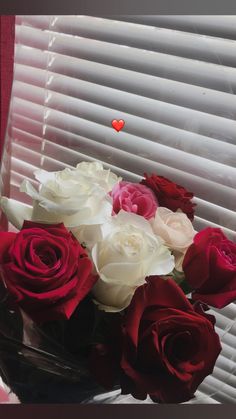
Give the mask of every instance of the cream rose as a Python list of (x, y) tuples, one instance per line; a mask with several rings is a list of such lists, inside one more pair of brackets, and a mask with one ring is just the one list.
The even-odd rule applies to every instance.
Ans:
[(120, 311), (129, 305), (136, 288), (144, 283), (146, 276), (153, 275), (165, 275), (171, 272), (174, 267), (174, 258), (161, 239), (155, 236), (149, 223), (141, 216), (121, 210), (118, 215), (111, 217), (110, 221), (101, 226), (101, 231), (102, 239), (92, 248), (91, 255), (93, 261), (100, 278), (95, 285), (93, 289), (93, 293), (96, 301), (100, 309), (113, 312)]
[(14, 201), (4, 197), (1, 200), (1, 206), (8, 219), (16, 227), (20, 229), (23, 223), (24, 219), (41, 222), (54, 223), (63, 222), (69, 228), (77, 227), (82, 225), (99, 224), (104, 223), (111, 214), (112, 210), (112, 201), (108, 193), (120, 179), (113, 173), (109, 170), (105, 170), (100, 162), (81, 162), (73, 169), (67, 168), (61, 171), (55, 172), (48, 172), (44, 170), (39, 170), (35, 172), (36, 179), (40, 182), (39, 191), (36, 190), (29, 181), (24, 181), (21, 186), (20, 190), (30, 196), (33, 200), (33, 207), (22, 204), (15, 205)]
[(107, 193), (111, 191), (116, 183), (120, 182), (123, 179), (120, 177), (116, 177), (118, 176), (109, 170), (111, 169), (104, 169), (102, 163), (96, 161), (94, 162), (82, 162), (78, 164), (77, 165), (75, 170), (76, 174), (76, 176), (82, 176), (88, 180), (90, 184), (98, 185)]
[(181, 271), (183, 259), (187, 249), (192, 243), (194, 237), (196, 233), (191, 222), (187, 216), (181, 211), (173, 212), (166, 208), (162, 207), (158, 207), (154, 218), (150, 221), (154, 232), (157, 235), (163, 239), (166, 246), (171, 250), (172, 250), (175, 257), (175, 266), (177, 270)]

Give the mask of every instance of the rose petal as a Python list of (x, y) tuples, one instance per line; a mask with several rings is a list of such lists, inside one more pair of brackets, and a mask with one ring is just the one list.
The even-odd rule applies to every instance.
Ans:
[(1, 197), (0, 200), (0, 205), (9, 222), (15, 226), (19, 231), (22, 227), (24, 220), (29, 219), (31, 219), (33, 208), (30, 206), (22, 203), (13, 199), (10, 199), (6, 197)]

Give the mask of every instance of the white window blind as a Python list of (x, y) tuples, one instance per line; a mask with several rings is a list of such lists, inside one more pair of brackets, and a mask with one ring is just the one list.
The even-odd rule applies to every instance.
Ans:
[[(27, 196), (19, 193), (19, 186), (24, 178), (34, 179), (33, 172), (39, 167), (48, 170), (59, 170), (67, 166), (74, 166), (81, 160), (99, 160), (127, 180), (139, 180), (144, 172), (155, 172), (183, 185), (195, 194), (196, 209), (195, 228), (199, 230), (207, 226), (221, 227), (229, 238), (236, 240), (236, 16), (119, 16), (103, 18), (87, 16), (16, 16), (15, 70), (8, 130), (12, 146), (10, 194), (12, 198), (29, 203)], [(195, 402), (236, 402), (236, 396), (236, 324), (236, 305), (232, 304), (224, 310), (217, 313), (217, 330), (222, 337), (223, 348), (213, 375), (207, 378), (199, 389)], [(122, 119), (126, 122), (123, 130), (118, 133), (111, 128), (112, 119)]]

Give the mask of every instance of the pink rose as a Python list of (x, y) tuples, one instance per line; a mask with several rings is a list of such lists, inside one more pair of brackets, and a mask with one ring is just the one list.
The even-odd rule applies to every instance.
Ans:
[(145, 217), (143, 218), (149, 219), (155, 216), (155, 213), (158, 206), (158, 202), (152, 190), (144, 185), (122, 181), (114, 186), (110, 194), (113, 200), (113, 211), (116, 215), (122, 209), (127, 212), (131, 212), (139, 215)]

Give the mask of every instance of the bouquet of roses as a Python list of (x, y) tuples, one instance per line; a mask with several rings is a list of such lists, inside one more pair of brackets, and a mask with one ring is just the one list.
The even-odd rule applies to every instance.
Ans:
[[(236, 299), (236, 244), (229, 240), (220, 229), (210, 227), (196, 233), (192, 224), (194, 216), (193, 194), (184, 188), (161, 176), (145, 174), (140, 183), (125, 182), (109, 170), (105, 170), (100, 162), (82, 162), (72, 169), (67, 168), (57, 172), (36, 171), (35, 176), (39, 184), (38, 190), (26, 179), (20, 189), (34, 200), (32, 207), (5, 197), (1, 197), (1, 207), (8, 219), (20, 232), (0, 232), (0, 249), (1, 281), (10, 298), (10, 304), (18, 306), (44, 331), (57, 339), (62, 346), (80, 360), (93, 379), (106, 389), (112, 389), (116, 385), (120, 386), (122, 394), (130, 394), (137, 399), (144, 400), (149, 395), (154, 402), (178, 403), (189, 400), (205, 377), (211, 373), (221, 349), (220, 340), (214, 329), (215, 317), (207, 313), (208, 305), (221, 308)], [(63, 336), (56, 333), (63, 323)]]

